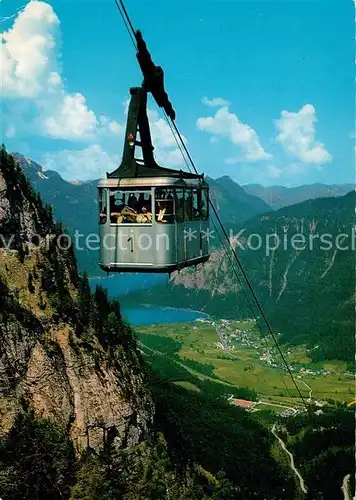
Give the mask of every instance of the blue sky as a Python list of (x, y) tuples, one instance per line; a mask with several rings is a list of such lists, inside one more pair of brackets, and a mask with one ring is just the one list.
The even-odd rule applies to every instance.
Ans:
[[(177, 114), (177, 123), (199, 170), (213, 177), (228, 175), (241, 184), (251, 183), (295, 185), (317, 182), (334, 183), (355, 182), (354, 157), (354, 3), (350, 0), (320, 1), (190, 0), (126, 0), (125, 4), (137, 29), (141, 29), (155, 63), (164, 67), (166, 88)], [(130, 86), (140, 85), (142, 79), (133, 47), (113, 0), (51, 0), (47, 2), (3, 0), (2, 14), (3, 54), (2, 60), (3, 102), (2, 140), (10, 151), (20, 151), (48, 168), (56, 170), (69, 180), (97, 178), (114, 169), (120, 161), (125, 123), (125, 104)], [(160, 110), (151, 99), (149, 104), (153, 138), (159, 163), (175, 168), (184, 166)]]

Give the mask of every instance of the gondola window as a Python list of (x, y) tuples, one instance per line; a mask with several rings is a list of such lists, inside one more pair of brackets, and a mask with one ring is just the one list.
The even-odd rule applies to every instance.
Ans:
[(110, 216), (111, 224), (145, 224), (152, 223), (152, 198), (151, 191), (145, 190), (118, 190), (112, 189), (110, 192)]
[(156, 189), (155, 198), (155, 209), (156, 219), (157, 223), (166, 223), (170, 224), (174, 223), (174, 204), (173, 191), (170, 189)]
[(104, 225), (107, 221), (107, 189), (103, 188), (99, 190), (99, 223)]

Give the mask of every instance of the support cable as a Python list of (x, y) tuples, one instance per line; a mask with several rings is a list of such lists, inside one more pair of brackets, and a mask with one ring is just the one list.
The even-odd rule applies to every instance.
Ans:
[(121, 16), (132, 42), (133, 42), (135, 49), (137, 49), (137, 47), (135, 37), (135, 31), (132, 24), (122, 0), (114, 0), (117, 8)]

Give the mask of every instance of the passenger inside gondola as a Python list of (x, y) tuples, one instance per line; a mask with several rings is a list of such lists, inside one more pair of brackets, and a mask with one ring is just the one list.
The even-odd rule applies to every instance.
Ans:
[(136, 221), (137, 215), (137, 211), (132, 208), (128, 206), (125, 206), (121, 212), (121, 217), (122, 215), (123, 219), (121, 222), (126, 223), (135, 223)]
[(132, 209), (136, 212), (138, 207), (138, 201), (136, 197), (132, 192), (129, 196), (127, 206)]
[(150, 223), (152, 222), (151, 201), (151, 197), (152, 196), (147, 193), (140, 193), (138, 201), (138, 214), (136, 218), (136, 222), (139, 223)]
[(162, 202), (158, 201), (156, 205), (156, 216), (157, 222), (162, 223), (166, 223), (167, 221), (165, 218), (166, 211), (166, 207), (164, 206)]
[(193, 199), (192, 197), (193, 207), (192, 206), (193, 211), (192, 216), (193, 216), (193, 220), (198, 220), (201, 218), (200, 209), (200, 201), (199, 203), (200, 193), (196, 190), (194, 190), (193, 193)]
[(152, 213), (148, 211), (146, 206), (144, 205), (143, 205), (139, 214), (137, 215), (136, 220), (137, 223), (148, 223), (152, 222)]
[(115, 199), (115, 193), (110, 193), (110, 217), (111, 223), (120, 223), (122, 222), (121, 211), (123, 209), (124, 205), (123, 203), (118, 204)]
[(156, 206), (155, 204), (156, 210), (155, 209), (156, 217), (156, 221), (159, 223), (174, 223), (174, 203), (173, 196), (171, 190), (163, 189), (157, 189), (156, 192)]
[(139, 223), (152, 223), (152, 211), (151, 207), (152, 203), (152, 198), (149, 192), (142, 193), (137, 192), (114, 191), (110, 193), (110, 219), (112, 224)]

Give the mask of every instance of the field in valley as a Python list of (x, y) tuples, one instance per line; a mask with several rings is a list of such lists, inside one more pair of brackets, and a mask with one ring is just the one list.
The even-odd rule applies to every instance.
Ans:
[[(212, 395), (227, 397), (231, 395), (239, 398), (262, 402), (255, 405), (255, 409), (269, 409), (279, 413), (290, 407), (297, 409), (303, 407), (302, 401), (291, 378), (287, 373), (272, 340), (262, 339), (253, 320), (243, 322), (206, 320), (191, 323), (171, 324), (137, 327), (136, 331), (143, 354), (154, 370), (158, 372), (162, 377), (190, 390), (203, 391)], [(339, 361), (313, 364), (305, 348), (300, 346), (287, 348), (282, 346), (283, 353), (288, 361), (301, 394), (306, 401), (311, 397), (313, 401), (324, 402), (328, 400), (351, 402), (354, 396), (354, 377), (346, 371), (346, 364)]]

